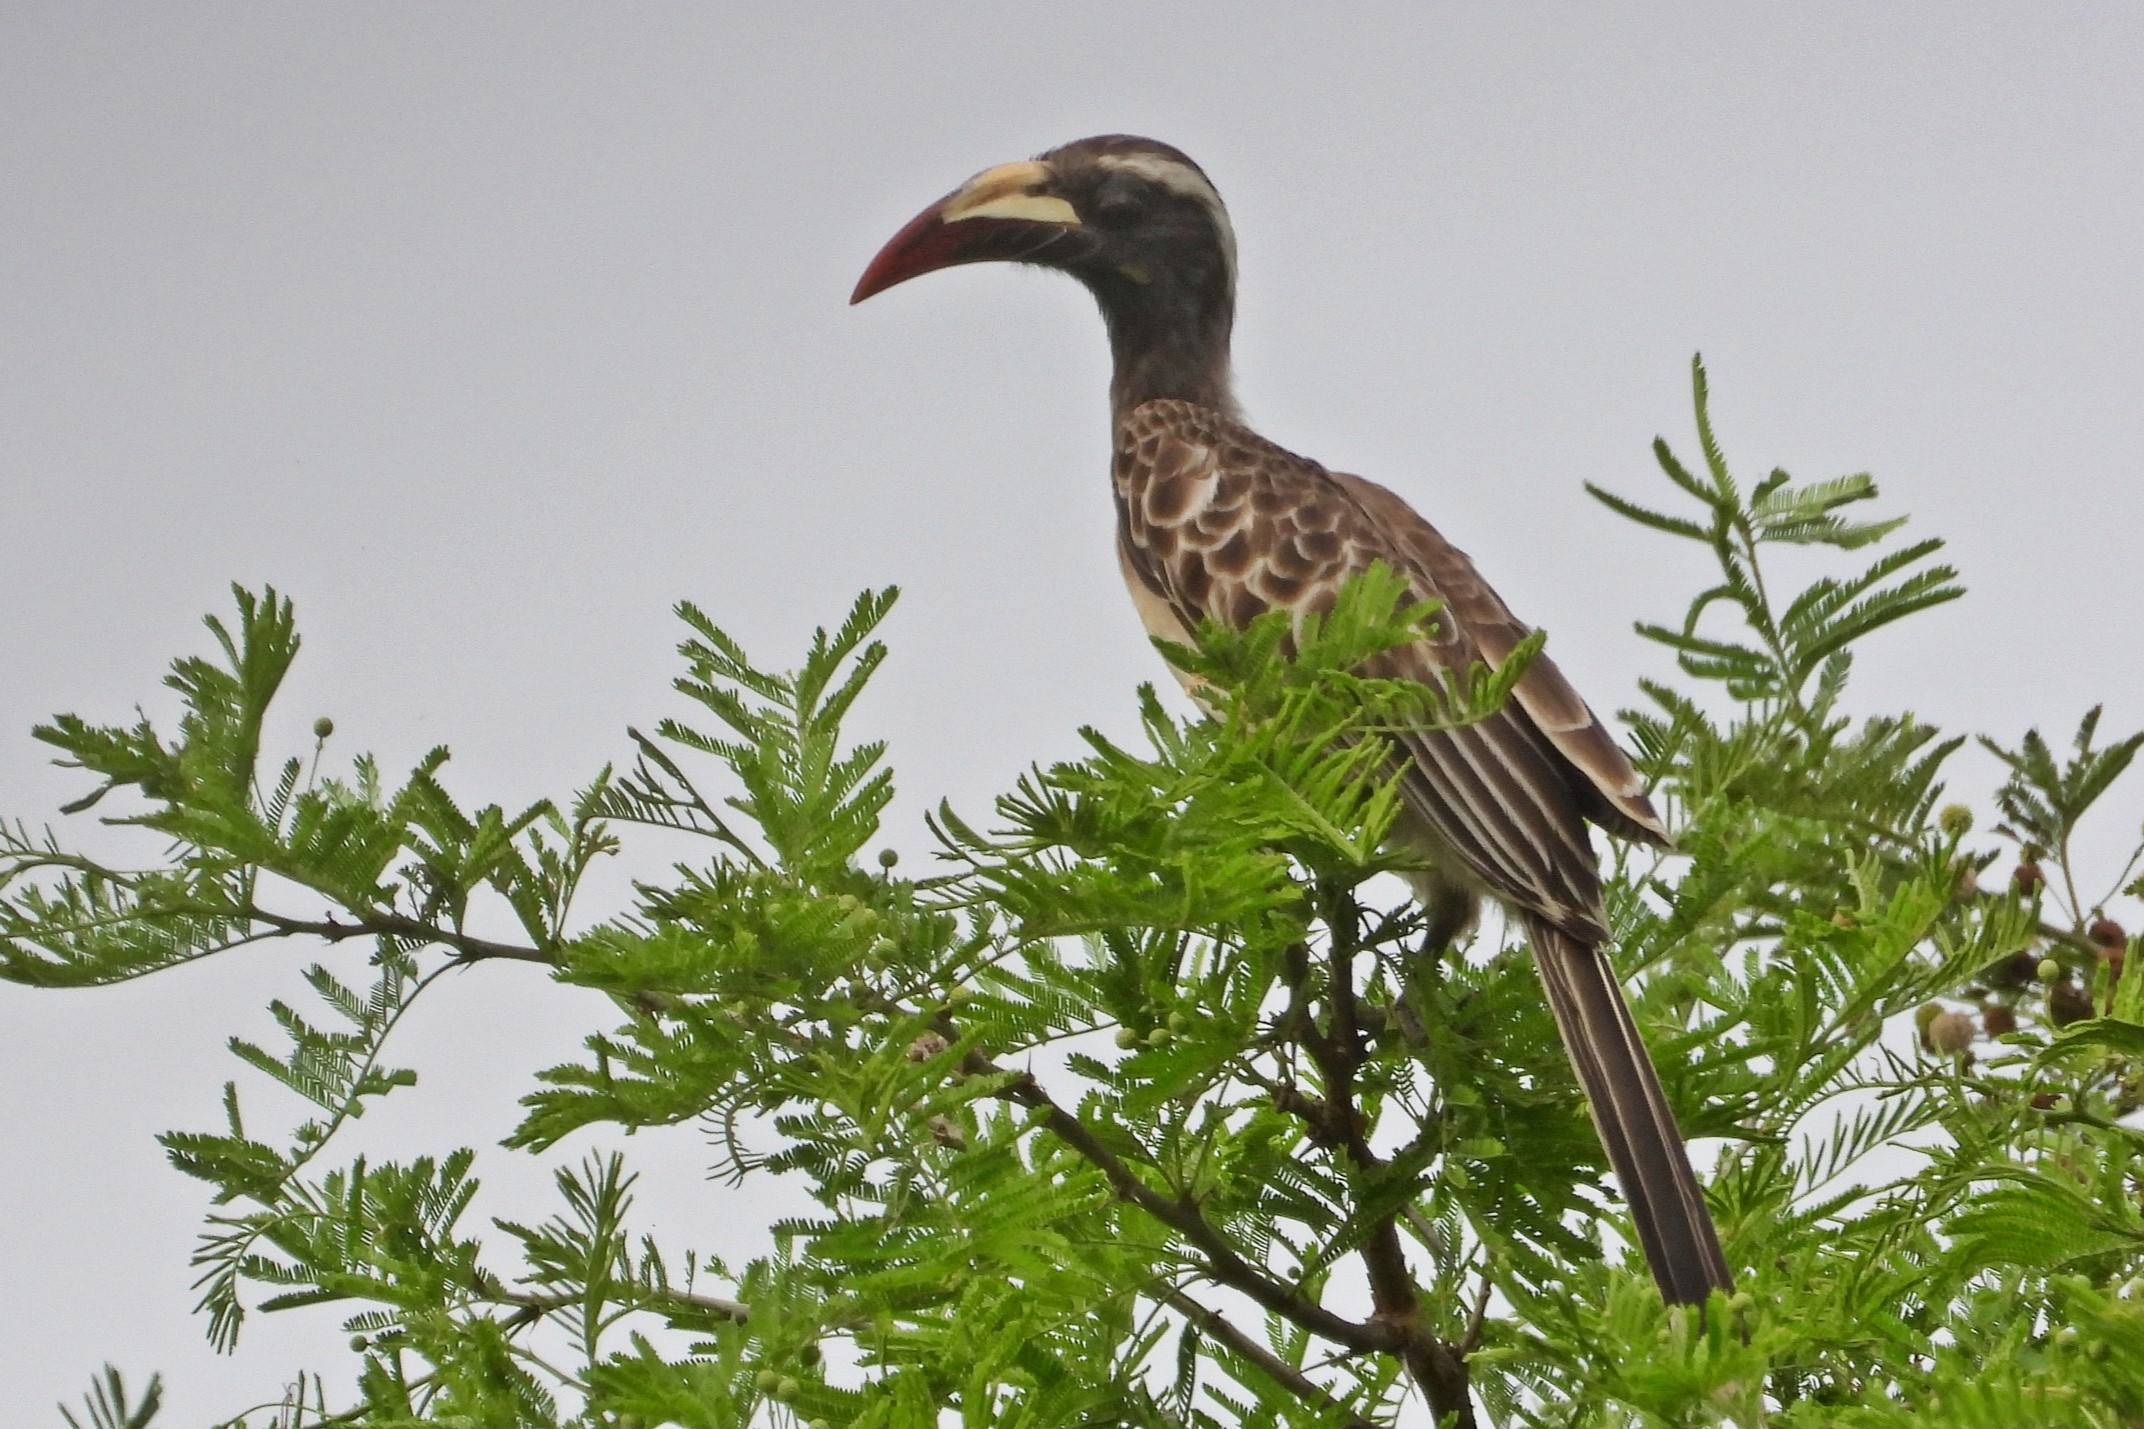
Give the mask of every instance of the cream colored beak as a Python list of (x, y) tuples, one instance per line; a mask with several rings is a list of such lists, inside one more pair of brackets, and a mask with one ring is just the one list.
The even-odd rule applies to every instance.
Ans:
[(940, 221), (950, 223), (979, 218), (995, 218), (1077, 225), (1081, 220), (1072, 205), (1061, 198), (1042, 192), (1055, 176), (1047, 165), (1032, 160), (996, 166), (972, 178), (944, 203), (939, 212)]

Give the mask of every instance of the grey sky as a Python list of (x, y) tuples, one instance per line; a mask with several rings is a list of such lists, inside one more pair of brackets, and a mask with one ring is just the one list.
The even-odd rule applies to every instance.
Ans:
[[(281, 733), (295, 747), (319, 712), (395, 769), (447, 741), (458, 791), (509, 804), (571, 791), (669, 703), (671, 601), (690, 596), (768, 655), (785, 657), (865, 583), (901, 583), (892, 661), (863, 719), (892, 740), (903, 791), (892, 839), (919, 851), (918, 813), (943, 794), (976, 811), (1028, 762), (1070, 752), (1080, 722), (1127, 727), (1132, 685), (1157, 674), (1110, 558), (1102, 334), (1084, 296), (1064, 279), (991, 267), (945, 274), (847, 310), (859, 268), (900, 221), (977, 169), (1095, 131), (1147, 132), (1192, 152), (1232, 204), (1243, 252), (1238, 375), (1252, 421), (1284, 445), (1399, 488), (1473, 556), (1601, 707), (1661, 665), (1629, 623), (1678, 613), (1702, 572), (1691, 557), (1590, 503), (1582, 480), (1647, 493), (1653, 434), (1690, 448), (1686, 359), (1705, 350), (1726, 450), (1749, 474), (1875, 472), (1891, 509), (1946, 537), (1973, 593), (1865, 659), (1856, 702), (2010, 736), (2105, 699), (2113, 728), (2144, 724), (2144, 650), (2134, 553), (2144, 499), (2144, 5), (624, 6), (112, 6), (11, 0), (0, 25), (0, 811), (37, 820), (81, 789), (26, 734), (56, 709), (126, 719), (236, 579), (291, 592), (307, 637)], [(231, 1030), (256, 1034), (304, 958), (278, 949), (91, 994), (0, 993), (0, 1266), (16, 1309), (0, 1349), (0, 1421), (43, 1423), (103, 1359), (168, 1373), (175, 1425), (234, 1411), (340, 1343), (332, 1312), (255, 1321), (236, 1359), (212, 1358), (186, 1313), (197, 1190), (161, 1165), (152, 1133), (212, 1122)], [(425, 1084), (363, 1130), (393, 1149), (494, 1140), (531, 1068), (566, 1055), (590, 1011), (514, 968), (462, 978), (411, 1030)], [(765, 1203), (697, 1180), (705, 1155), (689, 1132), (654, 1155), (648, 1208), (685, 1240), (763, 1220)], [(493, 1211), (542, 1215), (542, 1171), (492, 1147)]]

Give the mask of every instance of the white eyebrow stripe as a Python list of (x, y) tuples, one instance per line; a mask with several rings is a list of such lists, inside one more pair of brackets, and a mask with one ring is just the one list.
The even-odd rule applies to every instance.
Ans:
[(1233, 292), (1236, 270), (1236, 242), (1224, 203), (1210, 181), (1198, 170), (1182, 162), (1156, 154), (1101, 154), (1094, 161), (1098, 167), (1132, 174), (1156, 183), (1172, 192), (1199, 202), (1206, 208), (1219, 236), (1226, 264), (1230, 288)]
[(1203, 175), (1186, 164), (1156, 154), (1104, 154), (1095, 160), (1098, 166), (1143, 177), (1181, 194), (1197, 198), (1218, 211), (1222, 206), (1218, 193)]

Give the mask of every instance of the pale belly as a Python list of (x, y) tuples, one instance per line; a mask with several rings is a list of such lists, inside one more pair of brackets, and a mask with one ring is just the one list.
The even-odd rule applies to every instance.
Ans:
[[(1168, 601), (1140, 580), (1120, 540), (1117, 550), (1121, 573), (1133, 604), (1149, 637), (1188, 647), (1195, 645), (1194, 636), (1177, 615)], [(1203, 693), (1205, 681), (1188, 675), (1171, 665), (1170, 671), (1202, 710), (1210, 715), (1214, 711)]]

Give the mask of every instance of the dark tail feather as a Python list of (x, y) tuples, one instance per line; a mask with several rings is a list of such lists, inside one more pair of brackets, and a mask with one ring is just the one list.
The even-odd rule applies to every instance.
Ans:
[(1713, 1288), (1732, 1290), (1730, 1275), (1702, 1194), (1659, 1081), (1603, 951), (1537, 919), (1526, 920), (1543, 984), (1599, 1133), (1631, 1211), (1643, 1253), (1667, 1303), (1699, 1304)]

